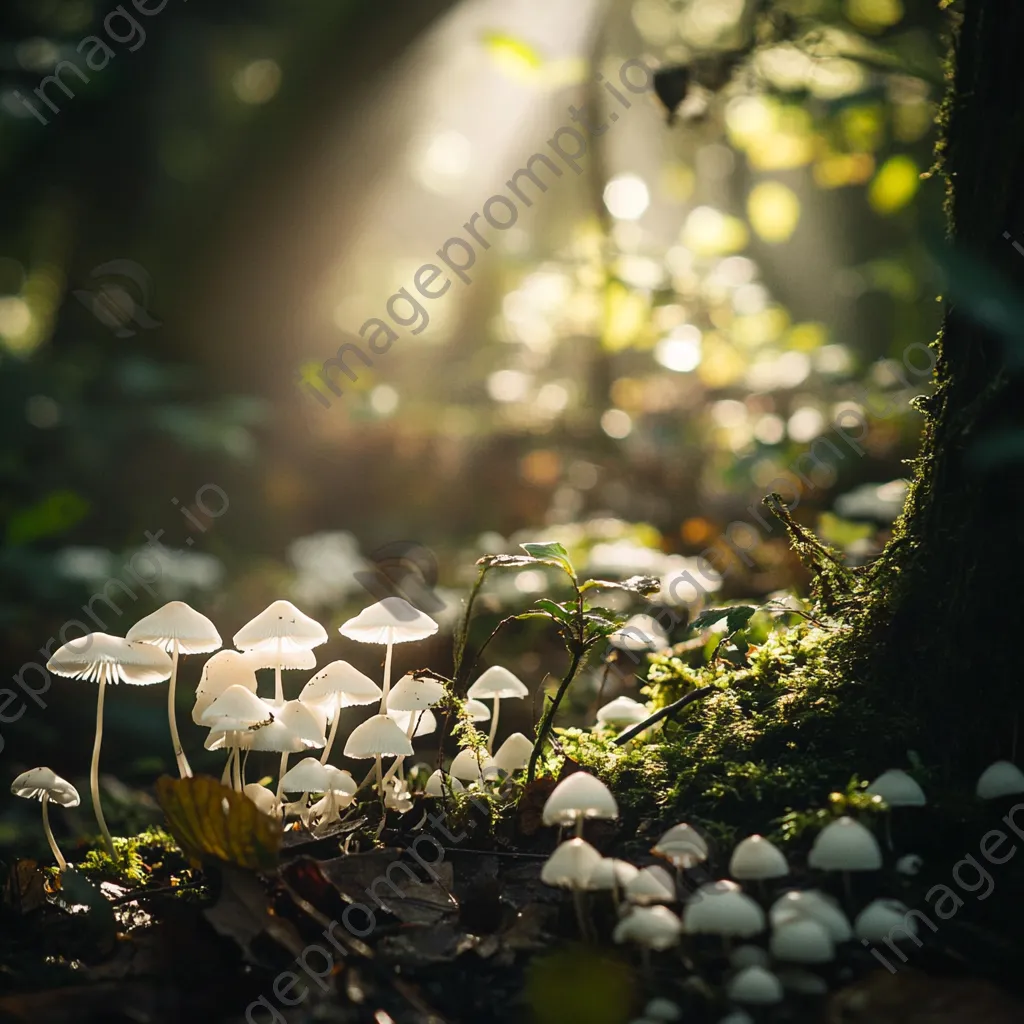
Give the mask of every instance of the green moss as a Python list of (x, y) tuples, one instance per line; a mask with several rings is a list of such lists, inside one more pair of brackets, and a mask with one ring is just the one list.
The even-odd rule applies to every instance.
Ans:
[(803, 624), (773, 633), (749, 655), (749, 665), (732, 671), (713, 666), (693, 668), (678, 657), (652, 658), (649, 691), (660, 706), (698, 686), (717, 685), (719, 691), (691, 705), (647, 742), (618, 747), (609, 739), (570, 729), (560, 735), (566, 754), (602, 775), (613, 787), (625, 814), (638, 818), (685, 818), (717, 826), (725, 835), (739, 830), (764, 831), (772, 819), (780, 823), (777, 834), (797, 832), (795, 826), (781, 828), (781, 818), (794, 809), (827, 808), (829, 792), (847, 790), (852, 776), (868, 774), (888, 768), (893, 737), (899, 737), (905, 724), (888, 714), (882, 720), (862, 683), (843, 676), (846, 631)]
[(76, 867), (85, 875), (98, 880), (112, 881), (131, 886), (145, 885), (151, 882), (154, 874), (169, 866), (168, 861), (184, 870), (186, 866), (181, 852), (172, 836), (161, 828), (154, 826), (133, 837), (113, 837), (115, 856), (113, 860), (104, 848), (90, 850)]

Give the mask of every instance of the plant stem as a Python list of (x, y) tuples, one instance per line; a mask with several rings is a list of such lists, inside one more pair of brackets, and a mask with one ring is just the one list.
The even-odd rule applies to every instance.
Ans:
[(242, 792), (244, 787), (244, 779), (242, 769), (242, 754), (240, 740), (234, 749), (234, 787), (238, 792)]
[(321, 764), (326, 764), (336, 737), (340, 715), (340, 704), (341, 696), (337, 692), (334, 697), (333, 718), (328, 740), (320, 758)]
[(392, 658), (393, 644), (388, 642), (386, 650), (383, 679), (382, 696), (379, 712), (381, 714), (386, 714), (387, 710), (387, 700), (390, 688), (390, 680), (392, 668)]
[(170, 676), (168, 694), (168, 716), (174, 754), (180, 778), (191, 777), (192, 773), (189, 763), (184, 753), (177, 728), (175, 705), (176, 683), (179, 655), (179, 641), (175, 638), (173, 642), (172, 657), (172, 671)]
[(64, 871), (67, 867), (67, 862), (60, 851), (53, 835), (49, 821), (48, 812), (49, 795), (44, 792), (41, 802), (43, 826), (46, 837), (52, 852), (58, 864), (59, 870)]
[(554, 717), (563, 698), (586, 652), (582, 646), (576, 646), (573, 651), (569, 667), (565, 676), (559, 685), (556, 695), (549, 704), (539, 726), (536, 739), (528, 765), (527, 778), (527, 784), (531, 783), (535, 777), (537, 761), (552, 728)]
[(281, 800), (283, 789), (283, 778), (287, 771), (287, 767), (289, 756), (288, 751), (281, 752), (278, 782), (276, 792), (276, 799)]
[(493, 748), (496, 736), (499, 716), (500, 701), (500, 697), (495, 695), (491, 723), (488, 741), (488, 753), (493, 755)]
[(666, 706), (653, 713), (650, 717), (621, 733), (615, 740), (615, 745), (621, 746), (658, 722), (674, 713), (689, 704), (714, 692), (717, 687), (709, 685), (692, 691), (673, 703)]
[(94, 807), (94, 812), (108, 852), (111, 858), (115, 860), (115, 853), (112, 838), (103, 815), (100, 797), (98, 773), (103, 727), (103, 714), (106, 679), (105, 666), (101, 671), (97, 702), (97, 714), (94, 743), (90, 771), (90, 790)]

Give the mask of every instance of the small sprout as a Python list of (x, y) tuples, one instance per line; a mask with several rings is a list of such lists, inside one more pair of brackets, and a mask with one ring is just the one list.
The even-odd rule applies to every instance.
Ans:
[(63, 807), (77, 807), (80, 802), (79, 794), (73, 785), (54, 773), (50, 768), (40, 767), (25, 772), (18, 776), (11, 785), (11, 792), (15, 796), (27, 799), (38, 799), (41, 803), (41, 809), (44, 832), (60, 871), (67, 869), (67, 863), (60, 850), (52, 833), (48, 813), (48, 806), (51, 802)]

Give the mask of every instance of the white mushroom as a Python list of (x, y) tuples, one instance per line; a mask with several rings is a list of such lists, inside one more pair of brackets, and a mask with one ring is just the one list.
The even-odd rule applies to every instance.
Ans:
[(275, 671), (275, 701), (284, 702), (281, 668), (309, 668), (315, 665), (314, 648), (327, 642), (327, 633), (320, 624), (302, 612), (289, 601), (277, 600), (244, 625), (234, 636), (233, 643), (239, 650), (252, 652), (261, 656), (264, 661), (254, 667), (273, 667)]
[(382, 713), (369, 718), (354, 729), (347, 739), (344, 751), (345, 757), (360, 758), (374, 758), (379, 794), (383, 801), (385, 795), (381, 761), (382, 756), (410, 756), (413, 752), (412, 743), (405, 733), (391, 717)]
[(291, 792), (308, 793), (322, 793), (327, 791), (327, 774), (324, 764), (314, 757), (309, 756), (303, 759), (289, 769), (281, 778), (281, 791), (285, 793)]
[(529, 696), (529, 690), (512, 672), (501, 666), (491, 666), (480, 675), (467, 691), (467, 697), (476, 700), (493, 699), (493, 709), (488, 740), (488, 751), (492, 752), (498, 724), (501, 699), (521, 699)]
[(763, 931), (766, 923), (763, 910), (753, 899), (742, 892), (732, 883), (725, 881), (703, 884), (687, 902), (683, 914), (684, 927), (688, 932), (696, 934), (701, 933), (731, 937), (748, 938)]
[(672, 1022), (682, 1019), (682, 1010), (676, 1003), (664, 998), (654, 998), (647, 1003), (644, 1009), (644, 1015), (651, 1020), (659, 1022)]
[(596, 866), (590, 877), (588, 887), (591, 891), (611, 891), (616, 907), (619, 902), (619, 895), (628, 883), (638, 875), (639, 871), (633, 864), (623, 860), (612, 858), (602, 858), (601, 862)]
[(452, 761), (448, 771), (453, 778), (468, 782), (477, 782), (482, 780), (484, 772), (493, 765), (493, 761), (489, 756), (479, 754), (472, 746), (461, 749)]
[(80, 802), (79, 794), (73, 785), (54, 773), (50, 768), (38, 767), (25, 772), (18, 776), (11, 785), (11, 793), (15, 796), (27, 799), (38, 799), (41, 803), (41, 810), (44, 832), (60, 871), (67, 869), (67, 863), (60, 850), (52, 833), (48, 813), (48, 806), (51, 802), (63, 807), (77, 807)]
[(658, 951), (670, 948), (678, 943), (683, 927), (678, 917), (664, 906), (639, 907), (634, 908), (616, 924), (613, 934), (613, 939), (616, 943), (633, 942), (645, 948)]
[(281, 818), (282, 806), (271, 791), (258, 783), (249, 783), (244, 786), (242, 791), (245, 796), (254, 803), (261, 812), (273, 818)]
[(440, 797), (444, 795), (446, 789), (454, 793), (464, 791), (465, 787), (456, 777), (448, 776), (440, 770), (436, 770), (428, 777), (423, 794), (430, 797)]
[(576, 912), (581, 934), (587, 936), (590, 930), (587, 922), (583, 900), (583, 893), (588, 887), (590, 877), (602, 859), (597, 850), (583, 839), (577, 837), (560, 844), (543, 865), (540, 877), (544, 884), (572, 890)]
[(769, 918), (773, 926), (777, 926), (796, 917), (813, 920), (825, 928), (833, 942), (845, 942), (853, 937), (852, 927), (846, 915), (832, 898), (817, 890), (794, 890), (784, 894), (773, 903), (769, 911)]
[(817, 836), (808, 857), (808, 865), (816, 869), (849, 872), (881, 869), (882, 864), (881, 849), (873, 834), (863, 825), (850, 817), (842, 817), (827, 825)]
[(667, 831), (653, 848), (652, 852), (667, 859), (678, 869), (689, 869), (707, 860), (709, 853), (707, 843), (695, 828), (686, 823), (680, 823)]
[(214, 654), (204, 664), (199, 684), (197, 688), (192, 714), (192, 721), (197, 725), (203, 725), (201, 717), (206, 708), (231, 685), (242, 685), (256, 695), (258, 687), (253, 659), (245, 653), (230, 649), (225, 649)]
[(988, 800), (1024, 793), (1024, 773), (1012, 762), (1002, 760), (992, 763), (979, 777), (976, 788), (976, 794), (979, 799)]
[(762, 967), (750, 966), (740, 971), (730, 979), (726, 986), (726, 994), (732, 1001), (754, 1005), (770, 1005), (780, 1003), (783, 998), (783, 989), (780, 981), (773, 973)]
[(510, 774), (527, 766), (533, 749), (533, 742), (521, 732), (516, 732), (509, 735), (493, 755), (493, 764), (504, 773)]
[(781, 960), (802, 963), (821, 963), (833, 960), (835, 956), (835, 950), (831, 937), (825, 927), (810, 918), (792, 917), (781, 921), (773, 930), (770, 941), (770, 948), (772, 955)]
[(58, 649), (47, 662), (47, 669), (59, 675), (98, 682), (96, 729), (90, 771), (90, 788), (95, 814), (109, 854), (114, 857), (113, 842), (102, 811), (99, 792), (98, 770), (103, 728), (103, 710), (106, 684), (121, 682), (137, 685), (151, 685), (168, 679), (173, 667), (170, 657), (157, 647), (98, 632), (73, 639)]
[(627, 696), (619, 696), (598, 709), (596, 716), (597, 723), (615, 729), (619, 729), (638, 724), (648, 718), (651, 713), (647, 707)]
[(735, 879), (760, 881), (765, 879), (781, 877), (790, 873), (785, 856), (775, 845), (760, 835), (752, 835), (741, 841), (736, 847), (730, 860), (729, 872)]
[(675, 886), (672, 877), (662, 867), (653, 866), (642, 869), (625, 884), (624, 891), (625, 895), (630, 902), (643, 905), (654, 903), (674, 902), (676, 898)]
[(414, 642), (428, 638), (437, 632), (438, 624), (406, 600), (396, 597), (389, 597), (364, 609), (356, 616), (346, 621), (338, 630), (342, 635), (357, 642), (384, 645), (386, 649), (380, 714), (386, 713), (391, 675), (392, 651), (395, 643)]
[(230, 750), (222, 782), (228, 784), (229, 778), (236, 791), (243, 791), (240, 751), (243, 747), (249, 747), (251, 740), (250, 730), (272, 725), (275, 718), (273, 709), (244, 684), (230, 684), (213, 700), (205, 708), (199, 716), (199, 724), (210, 727), (211, 733), (206, 745), (208, 749), (216, 749), (221, 746), (228, 746)]
[(640, 614), (631, 617), (617, 630), (608, 636), (608, 640), (611, 646), (633, 652), (652, 651), (661, 649), (668, 646), (668, 636), (658, 621), (649, 615)]
[(479, 700), (471, 699), (466, 699), (464, 706), (472, 722), (486, 721), (491, 718), (491, 711), (486, 704)]
[(892, 769), (885, 772), (873, 781), (865, 790), (869, 794), (879, 796), (891, 807), (912, 806), (918, 807), (926, 805), (926, 797), (920, 785), (906, 772), (896, 769)]
[(380, 700), (383, 692), (370, 678), (346, 661), (336, 660), (325, 666), (304, 685), (299, 697), (304, 703), (319, 706), (331, 723), (331, 730), (321, 756), (321, 762), (327, 764), (336, 736), (340, 717), (340, 708), (374, 703)]
[(902, 902), (891, 899), (876, 899), (867, 905), (856, 917), (854, 923), (854, 932), (857, 937), (866, 942), (872, 942), (892, 940), (894, 931), (903, 930), (907, 939), (915, 938), (918, 932), (914, 914)]
[(575, 824), (578, 836), (581, 832), (584, 820), (589, 819), (615, 819), (618, 815), (618, 807), (613, 795), (607, 786), (593, 775), (580, 771), (569, 775), (558, 784), (548, 797), (542, 812), (542, 820), (545, 825), (558, 825), (562, 826)]

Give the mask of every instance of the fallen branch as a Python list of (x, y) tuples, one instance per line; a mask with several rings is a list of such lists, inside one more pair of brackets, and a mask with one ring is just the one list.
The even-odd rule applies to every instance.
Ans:
[(615, 739), (615, 744), (620, 746), (625, 744), (656, 723), (680, 710), (684, 707), (712, 693), (718, 688), (712, 684), (692, 691), (676, 701), (660, 709), (648, 718), (624, 731)]

